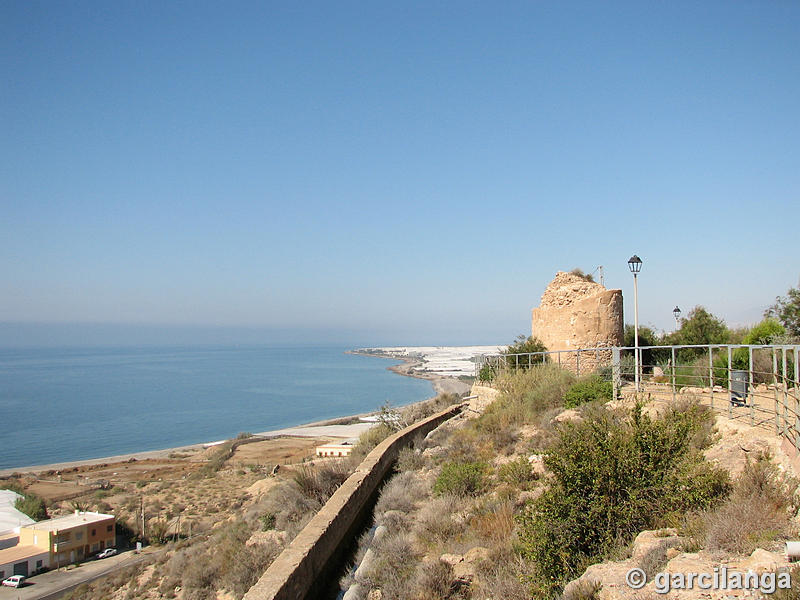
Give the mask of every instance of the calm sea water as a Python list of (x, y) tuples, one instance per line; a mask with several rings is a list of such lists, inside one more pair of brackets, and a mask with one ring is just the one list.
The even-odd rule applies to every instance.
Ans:
[(85, 459), (206, 442), (233, 437), (240, 432), (258, 432), (373, 410), (388, 400), (393, 405), (403, 405), (432, 396), (430, 382), (400, 376), (385, 369), (395, 363), (384, 359), (344, 354), (345, 348), (205, 347), (146, 348), (0, 349), (0, 469)]

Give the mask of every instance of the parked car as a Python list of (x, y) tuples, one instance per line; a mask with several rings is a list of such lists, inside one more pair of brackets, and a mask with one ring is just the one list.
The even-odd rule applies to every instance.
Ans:
[(5, 586), (18, 588), (23, 586), (25, 581), (26, 577), (22, 575), (14, 575), (7, 578), (2, 581), (2, 585)]
[(114, 548), (107, 548), (101, 552), (97, 555), (97, 559), (101, 559), (116, 555), (118, 551)]

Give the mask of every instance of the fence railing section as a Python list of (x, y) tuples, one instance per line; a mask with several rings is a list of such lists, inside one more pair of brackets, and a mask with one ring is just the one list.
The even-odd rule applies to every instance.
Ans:
[(753, 426), (772, 427), (800, 453), (800, 345), (714, 345), (644, 346), (637, 349), (633, 347), (600, 347), (518, 354), (483, 355), (476, 358), (476, 376), (479, 380), (490, 381), (505, 371), (528, 369), (544, 363), (556, 364), (580, 376), (594, 373), (613, 382), (615, 398), (628, 385), (633, 385), (638, 367), (640, 379), (639, 392), (677, 398), (679, 394), (691, 394), (708, 403), (713, 410), (726, 412), (729, 418), (746, 421)]

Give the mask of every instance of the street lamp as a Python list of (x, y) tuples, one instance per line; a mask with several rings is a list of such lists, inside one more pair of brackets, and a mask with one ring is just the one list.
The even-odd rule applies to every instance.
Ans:
[(679, 319), (681, 314), (681, 310), (677, 305), (673, 310), (672, 312), (675, 319), (676, 325), (676, 331), (679, 327)]
[(628, 266), (634, 277), (634, 302), (635, 308), (634, 313), (635, 355), (635, 389), (638, 394), (640, 388), (640, 358), (639, 349), (638, 326), (638, 273), (641, 271), (642, 261), (637, 255), (633, 255), (628, 261)]

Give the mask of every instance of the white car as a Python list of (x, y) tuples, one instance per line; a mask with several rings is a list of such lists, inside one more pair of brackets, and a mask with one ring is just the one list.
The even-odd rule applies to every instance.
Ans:
[(101, 559), (116, 555), (118, 551), (114, 548), (106, 548), (106, 549), (99, 553), (96, 558)]
[(18, 588), (23, 586), (25, 581), (26, 577), (22, 575), (14, 575), (2, 581), (2, 585), (5, 586)]

